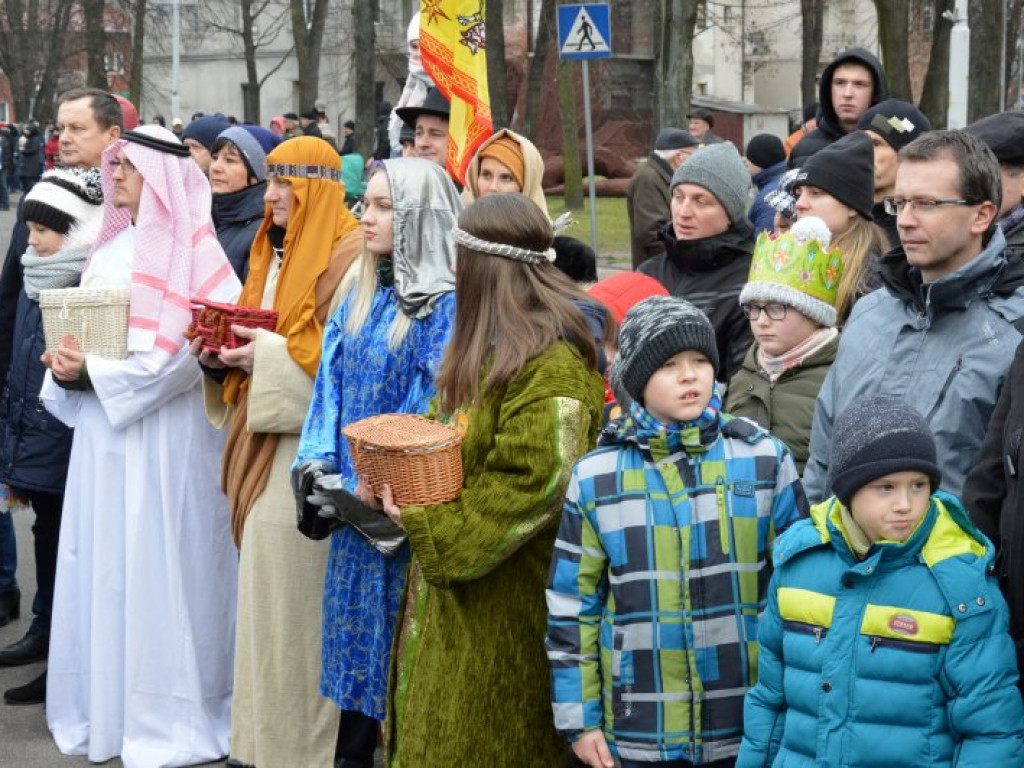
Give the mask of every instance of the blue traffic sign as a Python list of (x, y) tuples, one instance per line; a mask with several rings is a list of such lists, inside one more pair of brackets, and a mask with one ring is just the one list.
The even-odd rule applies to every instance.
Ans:
[(565, 59), (607, 58), (612, 56), (609, 4), (595, 4), (565, 5), (557, 6), (558, 15), (559, 57)]

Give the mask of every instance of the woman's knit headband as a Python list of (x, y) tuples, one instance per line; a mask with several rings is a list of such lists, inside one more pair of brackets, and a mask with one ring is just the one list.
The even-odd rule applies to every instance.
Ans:
[(312, 164), (267, 163), (266, 168), (267, 176), (275, 176), (314, 179), (323, 179), (338, 182), (341, 178), (340, 170), (327, 166)]
[(532, 264), (538, 264), (555, 261), (556, 255), (554, 248), (550, 248), (543, 252), (536, 251), (501, 243), (496, 243), (480, 239), (455, 226), (452, 231), (455, 242), (468, 248), (485, 253), (499, 256)]

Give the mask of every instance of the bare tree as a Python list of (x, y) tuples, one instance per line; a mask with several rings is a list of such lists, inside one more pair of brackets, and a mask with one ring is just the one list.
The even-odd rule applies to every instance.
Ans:
[(802, 40), (801, 94), (803, 106), (810, 105), (818, 100), (817, 83), (817, 71), (821, 55), (823, 36), (823, 26), (824, 0), (801, 0)]
[(1001, 2), (986, 3), (969, 3), (970, 55), (968, 94), (968, 120), (972, 122), (982, 117), (999, 111), (1000, 53), (1000, 42), (1005, 31)]
[(104, 0), (81, 0), (85, 32), (85, 49), (87, 60), (87, 86), (103, 89), (108, 88), (105, 61), (106, 44), (107, 40), (104, 21), (105, 5)]
[(129, 100), (135, 105), (141, 107), (142, 102), (144, 61), (144, 51), (146, 27), (147, 0), (129, 0), (123, 3), (126, 12), (132, 20), (133, 24), (131, 47), (131, 58), (129, 80)]
[(576, 80), (577, 62), (563, 60), (558, 62), (558, 94), (562, 139), (564, 182), (564, 195), (566, 208), (570, 210), (582, 210), (583, 204), (581, 156), (577, 115)]
[[(554, 40), (556, 0), (542, 0), (537, 34), (534, 44), (533, 56), (530, 62), (527, 82), (522, 129), (524, 135), (532, 141), (536, 138), (542, 92), (550, 92), (543, 82), (550, 51)], [(531, 24), (532, 20), (527, 19), (527, 23)]]
[(62, 44), (69, 33), (73, 0), (0, 0), (0, 66), (10, 83), (16, 119), (23, 120), (34, 114), (47, 114), (52, 110), (60, 65), (67, 55), (67, 48)]
[[(330, 0), (290, 0), (292, 32), (298, 66), (300, 106), (302, 110), (311, 109), (318, 95), (319, 83), (320, 57), (324, 32), (326, 25)], [(367, 34), (366, 28), (357, 28), (353, 34), (362, 35)], [(356, 0), (356, 5), (365, 4), (370, 5), (367, 0)]]
[(692, 46), (693, 35), (697, 14), (697, 0), (660, 0), (655, 42), (655, 101), (656, 131), (666, 126), (686, 125), (690, 107), (694, 64)]
[(290, 6), (277, 0), (238, 0), (237, 15), (233, 4), (209, 3), (202, 6), (203, 22), (212, 29), (228, 36), (243, 54), (246, 71), (246, 83), (243, 111), (245, 123), (261, 124), (261, 91), (263, 86), (286, 62), (294, 50), (292, 46), (283, 51), (274, 64), (260, 76), (258, 62), (260, 52), (272, 47), (276, 44), (290, 17), (292, 10)]
[(909, 36), (909, 0), (873, 0), (877, 16), (879, 40), (885, 72), (891, 97), (913, 102), (909, 68), (908, 47), (907, 43)]
[(353, 29), (362, 30), (355, 38), (354, 58), (356, 114), (355, 144), (356, 152), (367, 158), (374, 153), (376, 144), (377, 111), (375, 81), (375, 47), (376, 43), (373, 19), (373, 8), (370, 3), (357, 0), (353, 4), (352, 11)]
[(505, 46), (503, 0), (486, 0), (485, 28), (486, 32), (485, 50), (487, 63), (489, 97), (492, 117), (492, 124), (496, 128), (509, 126), (509, 116), (505, 53)]
[(930, 55), (919, 107), (928, 118), (934, 128), (938, 129), (946, 126), (949, 99), (948, 88), (950, 53), (951, 23), (941, 15), (947, 10), (952, 11), (954, 7), (954, 0), (934, 0), (934, 16), (932, 29)]

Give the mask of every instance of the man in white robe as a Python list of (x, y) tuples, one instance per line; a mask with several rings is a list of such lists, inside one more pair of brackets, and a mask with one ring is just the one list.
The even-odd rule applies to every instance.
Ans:
[(191, 765), (221, 758), (228, 753), (237, 560), (230, 534), (227, 502), (219, 487), (219, 464), (225, 438), (204, 417), (200, 371), (184, 340), (191, 299), (235, 301), (241, 288), (210, 224), (211, 188), (173, 134), (158, 126), (145, 126), (125, 134), (104, 152), (105, 227), (82, 277), (83, 287), (131, 286), (127, 359), (111, 360), (82, 352), (68, 336), (54, 354), (41, 397), (48, 410), (75, 429), (61, 530), (49, 658), (46, 718), (59, 750), (101, 762), (119, 755), (127, 768), (155, 768)]

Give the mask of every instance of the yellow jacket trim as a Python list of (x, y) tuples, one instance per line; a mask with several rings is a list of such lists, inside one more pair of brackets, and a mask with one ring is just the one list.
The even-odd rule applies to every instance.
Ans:
[(985, 546), (963, 530), (953, 519), (941, 501), (935, 498), (935, 503), (938, 509), (938, 515), (929, 537), (922, 550), (922, 556), (929, 567), (933, 567), (938, 563), (950, 558), (965, 554), (972, 553), (979, 558), (984, 556), (986, 550)]
[(908, 641), (946, 645), (950, 643), (955, 627), (955, 619), (946, 615), (894, 606), (867, 604), (861, 626), (861, 633), (865, 635), (883, 637)]
[(777, 592), (777, 597), (780, 614), (784, 620), (800, 622), (826, 628), (831, 626), (833, 613), (836, 600), (835, 597), (805, 589), (786, 587), (780, 587)]

